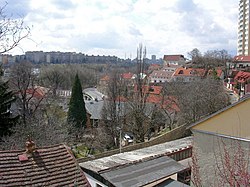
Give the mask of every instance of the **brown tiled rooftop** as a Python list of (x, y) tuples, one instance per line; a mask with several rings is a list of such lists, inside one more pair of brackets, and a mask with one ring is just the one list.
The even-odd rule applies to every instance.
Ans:
[(71, 153), (69, 149), (63, 144), (53, 146), (35, 149), (32, 153), (26, 153), (25, 150), (15, 151), (0, 151), (0, 187), (19, 186), (72, 186), (76, 185), (79, 187), (88, 187), (90, 186), (84, 174), (78, 165), (74, 157)]
[(178, 55), (164, 55), (163, 59), (166, 61), (178, 61), (185, 58), (184, 57), (184, 56), (180, 54), (176, 54)]

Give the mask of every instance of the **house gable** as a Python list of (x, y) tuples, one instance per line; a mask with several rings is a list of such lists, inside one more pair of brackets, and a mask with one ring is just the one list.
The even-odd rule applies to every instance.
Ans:
[(211, 133), (213, 133), (241, 138), (250, 139), (250, 126), (249, 122), (250, 108), (250, 97), (248, 94), (248, 96), (240, 101), (214, 114), (195, 124), (191, 127), (192, 130), (196, 130)]

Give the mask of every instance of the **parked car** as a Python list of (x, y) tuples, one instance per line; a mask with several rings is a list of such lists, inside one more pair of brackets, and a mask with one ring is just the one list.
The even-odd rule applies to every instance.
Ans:
[(127, 134), (124, 135), (124, 140), (128, 142), (129, 143), (133, 143), (133, 137)]

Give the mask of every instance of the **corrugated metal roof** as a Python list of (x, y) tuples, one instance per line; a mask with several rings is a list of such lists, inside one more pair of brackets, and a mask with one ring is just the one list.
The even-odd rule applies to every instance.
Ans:
[(91, 117), (89, 118), (94, 119), (102, 119), (102, 111), (104, 103), (103, 99), (102, 101), (97, 101), (99, 102), (93, 101), (85, 101), (85, 106), (87, 110), (91, 115)]
[(166, 156), (162, 156), (164, 157), (155, 158), (155, 159), (137, 163), (126, 167), (120, 168), (106, 172), (99, 174), (103, 177), (110, 182), (115, 186), (126, 187), (135, 187), (145, 185), (166, 177), (170, 176), (185, 169), (186, 168), (174, 160)]
[(89, 95), (91, 97), (92, 97), (93, 100), (97, 99), (98, 101), (103, 100), (104, 94), (103, 94), (100, 92), (95, 88), (87, 88), (83, 90), (83, 93)]

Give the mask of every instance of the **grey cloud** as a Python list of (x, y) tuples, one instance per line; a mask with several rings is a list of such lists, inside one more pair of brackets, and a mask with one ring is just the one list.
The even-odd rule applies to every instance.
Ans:
[(30, 12), (29, 17), (29, 21), (33, 22), (38, 23), (46, 22), (46, 20), (53, 19), (61, 19), (68, 18), (68, 16), (64, 14), (63, 10), (62, 12), (46, 12), (46, 10), (44, 9), (40, 9), (32, 12)]
[[(218, 46), (222, 44), (227, 44), (229, 39), (232, 39), (232, 37), (228, 31), (216, 23), (213, 19), (214, 19), (210, 12), (206, 10), (199, 7), (191, 1), (187, 0), (179, 0), (176, 7), (178, 7), (176, 10), (181, 16), (179, 27), (180, 30), (189, 36), (195, 38), (196, 41), (202, 45), (205, 45)], [(189, 2), (190, 4), (187, 3)]]
[(81, 48), (85, 48), (87, 47), (91, 49), (92, 48), (113, 49), (117, 49), (121, 48), (121, 36), (117, 33), (113, 31), (109, 32), (99, 33), (91, 33), (85, 36), (77, 35), (70, 39), (70, 43), (72, 47), (75, 47), (81, 50)]

